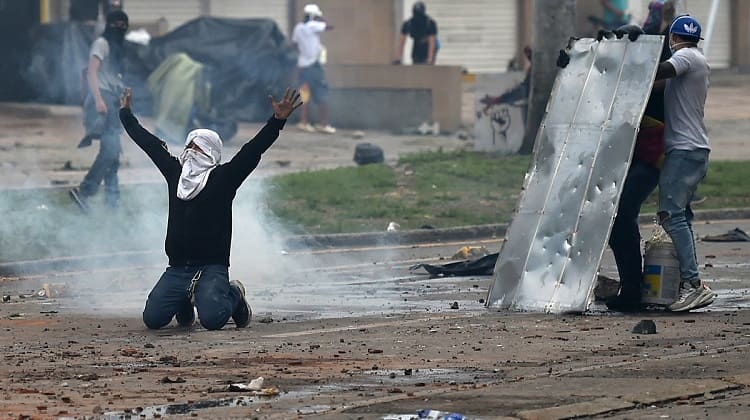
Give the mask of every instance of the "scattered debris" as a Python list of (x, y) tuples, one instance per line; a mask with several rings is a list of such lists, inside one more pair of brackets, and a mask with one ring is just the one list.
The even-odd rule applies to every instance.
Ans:
[(371, 354), (378, 354), (383, 353), (383, 350), (379, 349), (375, 349), (371, 348), (369, 350), (368, 348), (368, 353)]
[(89, 382), (90, 381), (94, 381), (100, 379), (100, 375), (93, 373), (89, 374), (82, 374), (76, 375), (76, 379)]
[(702, 238), (703, 241), (708, 242), (750, 242), (750, 235), (738, 228), (733, 229), (727, 232), (727, 233), (715, 235), (707, 235)]
[(360, 130), (355, 130), (350, 134), (352, 138), (357, 139), (361, 139), (365, 137), (365, 132)]
[(268, 324), (273, 322), (273, 318), (270, 316), (266, 316), (261, 318), (256, 322)]
[(167, 375), (160, 380), (160, 383), (165, 384), (184, 383), (186, 382), (186, 380), (180, 377), (178, 377), (174, 379), (170, 379)]
[(417, 264), (409, 268), (411, 272), (421, 268), (425, 269), (432, 277), (447, 276), (463, 276), (486, 275), (492, 275), (499, 253), (493, 253), (480, 258), (476, 260), (465, 261), (450, 263), (442, 265)]
[(68, 285), (64, 283), (59, 283), (55, 284), (45, 283), (39, 291), (37, 291), (36, 296), (40, 298), (52, 298), (65, 296), (68, 292)]
[(635, 334), (656, 334), (656, 326), (653, 320), (642, 320), (637, 324), (636, 324), (632, 331)]
[(131, 347), (128, 347), (120, 349), (120, 353), (122, 356), (133, 357), (143, 357), (144, 355), (142, 352), (137, 349)]
[(394, 232), (399, 230), (401, 225), (395, 222), (391, 221), (388, 225), (386, 229), (387, 232)]
[(291, 162), (290, 160), (276, 160), (275, 163), (280, 167), (286, 167), (290, 166)]
[(226, 391), (233, 392), (249, 392), (255, 396), (274, 396), (280, 393), (279, 389), (275, 387), (263, 387), (264, 381), (264, 377), (259, 377), (254, 379), (247, 384), (239, 383), (234, 383), (227, 386)]
[(399, 415), (395, 414), (390, 414), (383, 417), (383, 420), (416, 420), (420, 419), (435, 420), (463, 420), (466, 418), (462, 415), (457, 413), (444, 412), (435, 410), (425, 409), (416, 412), (416, 414), (403, 414)]
[(431, 124), (426, 121), (417, 127), (417, 131), (422, 135), (432, 134), (433, 135), (440, 135), (440, 126), (438, 122), (435, 122)]
[(365, 142), (363, 143), (358, 143), (355, 147), (354, 157), (353, 160), (359, 165), (363, 165), (375, 163), (380, 163), (384, 162), (384, 153), (382, 148), (372, 143)]
[(9, 295), (3, 295), (2, 299), (2, 303), (3, 302), (5, 303), (10, 302), (11, 298), (11, 296)]
[(451, 258), (455, 260), (460, 259), (469, 259), (480, 258), (488, 255), (489, 251), (485, 248), (481, 246), (480, 247), (464, 246), (457, 251)]
[(451, 304), (450, 309), (456, 310), (459, 309), (459, 305), (457, 301), (455, 301)]
[(23, 313), (15, 313), (8, 315), (8, 318), (11, 319), (23, 319), (25, 318), (25, 314)]

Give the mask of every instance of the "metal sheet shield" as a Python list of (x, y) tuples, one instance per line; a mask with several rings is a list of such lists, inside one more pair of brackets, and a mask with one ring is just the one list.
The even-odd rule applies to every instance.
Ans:
[(573, 42), (569, 49), (570, 63), (558, 72), (541, 126), (536, 138), (534, 153), (517, 210), (508, 231), (494, 271), (494, 281), (488, 293), (487, 306), (556, 313), (585, 311), (589, 306), (600, 261), (604, 252), (631, 157), (637, 132), (652, 86), (663, 42), (663, 36), (641, 36), (637, 41), (581, 39)]

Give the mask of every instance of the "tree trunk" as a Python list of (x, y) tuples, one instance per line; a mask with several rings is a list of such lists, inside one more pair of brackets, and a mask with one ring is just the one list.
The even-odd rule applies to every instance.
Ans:
[(534, 0), (534, 7), (532, 53), (531, 81), (526, 129), (524, 140), (520, 150), (520, 154), (528, 154), (532, 153), (537, 132), (545, 112), (546, 106), (558, 69), (556, 65), (560, 50), (565, 48), (570, 37), (574, 35), (575, 27), (575, 0)]

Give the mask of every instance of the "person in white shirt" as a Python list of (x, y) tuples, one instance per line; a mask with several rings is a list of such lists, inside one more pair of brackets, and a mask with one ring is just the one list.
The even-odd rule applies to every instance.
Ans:
[[(317, 130), (324, 133), (333, 134), (337, 130), (328, 124), (328, 110), (327, 106), (328, 96), (328, 87), (321, 61), (321, 55), (325, 52), (319, 38), (321, 33), (332, 28), (323, 18), (323, 13), (317, 4), (309, 4), (304, 7), (304, 20), (295, 26), (292, 36), (292, 40), (298, 51), (298, 83), (302, 91), (306, 84), (310, 94), (310, 100), (305, 99), (305, 103), (311, 101), (317, 105), (319, 122)], [(316, 128), (310, 123), (307, 105), (302, 105), (300, 120), (298, 126), (302, 131), (315, 132)]]
[(664, 93), (665, 113), (665, 130), (664, 135), (665, 157), (659, 180), (659, 221), (672, 239), (679, 262), (681, 281), (679, 298), (668, 308), (673, 311), (687, 311), (710, 305), (716, 296), (699, 278), (692, 224), (693, 214), (690, 205), (698, 185), (707, 173), (710, 151), (708, 134), (704, 121), (704, 111), (709, 81), (710, 69), (706, 58), (698, 47), (702, 26), (689, 14), (674, 18), (669, 31), (669, 46), (673, 54), (669, 59), (661, 63), (657, 69), (656, 80), (667, 80)]

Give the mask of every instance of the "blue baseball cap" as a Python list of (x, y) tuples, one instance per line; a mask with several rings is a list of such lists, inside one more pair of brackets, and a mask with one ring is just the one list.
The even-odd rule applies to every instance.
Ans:
[(682, 15), (675, 18), (671, 24), (669, 32), (676, 35), (697, 40), (702, 39), (701, 34), (702, 30), (701, 26), (696, 19), (689, 15)]

